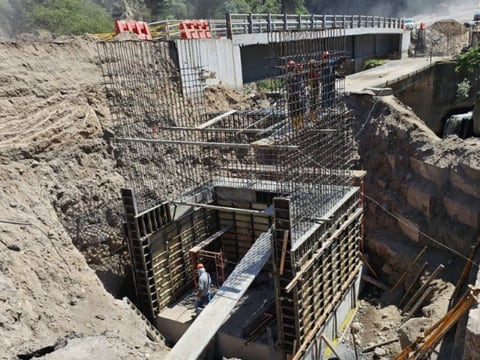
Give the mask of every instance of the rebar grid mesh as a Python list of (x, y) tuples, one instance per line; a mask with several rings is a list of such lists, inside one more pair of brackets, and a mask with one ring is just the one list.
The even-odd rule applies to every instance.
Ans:
[(129, 185), (135, 191), (140, 211), (148, 209), (161, 201), (177, 199), (183, 194), (192, 194), (192, 189), (207, 188), (214, 193), (216, 186), (256, 189), (291, 198), (292, 239), (296, 240), (345, 195), (352, 183), (350, 170), (353, 157), (353, 141), (350, 126), (350, 115), (341, 101), (345, 81), (338, 74), (343, 62), (345, 39), (343, 30), (334, 29), (314, 32), (286, 32), (270, 34), (271, 60), (277, 75), (272, 81), (272, 90), (278, 98), (269, 110), (208, 112), (203, 96), (205, 84), (202, 75), (208, 68), (198, 62), (202, 40), (189, 40), (186, 53), (177, 53), (174, 43), (160, 42), (128, 42), (102, 43), (99, 48), (110, 106), (114, 121), (114, 130), (119, 154), (125, 165)]

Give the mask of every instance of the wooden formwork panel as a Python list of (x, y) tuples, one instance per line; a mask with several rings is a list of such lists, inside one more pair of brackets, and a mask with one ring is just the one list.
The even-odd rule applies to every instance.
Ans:
[(170, 224), (153, 235), (154, 240), (152, 246), (152, 258), (154, 278), (158, 297), (160, 310), (177, 299), (191, 285), (193, 273), (191, 266), (189, 251), (192, 247), (207, 238), (211, 232), (218, 227), (214, 211), (205, 209), (198, 209)]
[[(263, 216), (258, 216), (246, 214), (242, 214), (219, 210), (218, 215), (219, 227), (228, 226), (231, 230), (222, 236), (221, 243), (226, 258), (236, 262), (240, 260), (246, 253), (258, 237), (263, 233), (269, 230), (271, 225), (269, 217)], [(217, 205), (252, 210), (264, 210), (268, 207), (267, 204), (235, 201), (235, 202), (224, 200), (217, 200)]]
[(331, 216), (330, 221), (318, 225), (309, 238), (303, 239), (303, 242), (283, 254), (281, 249), (282, 237), (289, 223), (288, 214), (288, 202), (278, 205), (274, 200), (275, 226), (279, 231), (274, 232), (272, 247), (274, 266), (277, 272), (280, 259), (282, 258), (288, 271), (280, 276), (276, 276), (277, 318), (279, 325), (279, 335), (285, 356), (292, 354), (294, 342), (299, 347), (306, 341), (317, 328), (319, 319), (326, 318), (335, 302), (339, 302), (341, 298), (338, 294), (345, 290), (345, 283), (352, 280), (352, 271), (357, 271), (359, 262), (357, 255), (362, 211), (360, 201), (359, 193), (352, 193), (352, 196), (339, 206)]
[(344, 284), (351, 275), (351, 271), (357, 267), (359, 262), (357, 257), (358, 247), (358, 240), (360, 236), (360, 221), (353, 221), (343, 230), (337, 234), (338, 237), (332, 240), (329, 246), (318, 258), (308, 271), (303, 272), (303, 280), (298, 286), (298, 294), (302, 297), (299, 315), (301, 319), (300, 337), (300, 344), (314, 328), (317, 322), (324, 314), (323, 310), (326, 306), (334, 301), (335, 294), (338, 294), (342, 289)]

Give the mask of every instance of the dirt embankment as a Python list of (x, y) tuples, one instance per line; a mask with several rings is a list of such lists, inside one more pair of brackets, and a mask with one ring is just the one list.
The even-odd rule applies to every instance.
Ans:
[[(354, 132), (360, 155), (359, 167), (368, 171), (365, 180), (366, 221), (365, 250), (370, 256), (370, 261), (383, 283), (392, 286), (407, 269), (410, 273), (394, 292), (375, 290), (376, 294), (362, 301), (356, 320), (360, 323), (357, 339), (363, 347), (399, 336), (403, 348), (446, 313), (451, 295), (473, 245), (478, 241), (480, 205), (480, 192), (478, 186), (480, 179), (480, 138), (462, 140), (455, 135), (441, 140), (416, 115), (393, 96), (378, 97), (367, 95), (352, 95), (347, 100), (355, 115)], [(419, 287), (441, 263), (445, 267), (438, 278), (433, 282), (431, 295), (407, 323), (400, 315), (401, 310)], [(376, 354), (372, 351), (366, 358), (378, 357), (393, 358), (400, 350), (400, 343), (396, 342), (381, 348)], [(405, 298), (405, 292), (424, 262), (428, 263), (421, 280)], [(453, 339), (449, 338), (442, 348), (442, 356), (449, 359)], [(412, 267), (412, 261), (426, 244), (428, 248), (416, 265)], [(474, 283), (478, 267), (473, 266), (470, 283)]]
[[(122, 246), (114, 226), (105, 227), (107, 217), (102, 206), (116, 201), (118, 190), (124, 181), (116, 168), (114, 150), (103, 139), (103, 128), (110, 126), (95, 42), (78, 38), (66, 38), (46, 42), (42, 40), (0, 43), (0, 197), (0, 347), (2, 351), (0, 358), (9, 359), (19, 356), (45, 355), (48, 359), (61, 359), (73, 353), (105, 359), (140, 359), (150, 354), (160, 356), (166, 352), (165, 347), (147, 339), (143, 324), (122, 303), (107, 292), (74, 243), (81, 247), (90, 241), (91, 261), (98, 259), (113, 246)], [(116, 217), (110, 211), (110, 218), (113, 223)]]
[[(121, 234), (121, 215), (120, 188), (125, 185), (125, 163), (119, 159), (117, 148), (107, 140), (112, 124), (104, 89), (96, 42), (90, 39), (65, 37), (53, 39), (49, 34), (40, 34), (15, 42), (0, 42), (0, 200), (0, 347), (3, 351), (0, 358), (10, 359), (22, 354), (28, 356), (46, 354), (49, 359), (64, 358), (73, 352), (103, 359), (140, 359), (152, 356), (162, 358), (167, 351), (164, 346), (148, 340), (142, 323), (132, 315), (122, 302), (111, 297), (122, 295), (121, 284), (131, 276), (124, 268), (129, 259)], [(247, 99), (237, 93), (215, 88), (209, 91), (207, 106), (213, 110), (231, 106), (244, 107)]]

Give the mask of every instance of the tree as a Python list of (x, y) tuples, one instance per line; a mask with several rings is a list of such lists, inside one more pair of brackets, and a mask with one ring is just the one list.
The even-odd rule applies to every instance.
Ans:
[(459, 72), (463, 72), (469, 75), (473, 80), (472, 89), (475, 95), (474, 94), (475, 103), (473, 113), (473, 131), (476, 136), (480, 136), (480, 101), (479, 86), (480, 56), (480, 45), (476, 45), (478, 46), (472, 47), (465, 52), (458, 55), (456, 64), (455, 71)]
[(456, 65), (455, 69), (457, 72), (464, 71), (471, 74), (480, 69), (480, 45), (469, 48), (466, 52), (459, 54), (456, 61)]
[(307, 11), (304, 5), (303, 0), (281, 0), (281, 12), (284, 13), (304, 14), (308, 12)]
[(78, 34), (91, 33), (108, 32), (113, 30), (113, 20), (104, 8), (88, 0), (42, 0), (38, 1), (30, 0), (26, 0), (25, 4), (27, 15), (27, 21), (30, 32), (40, 29), (47, 30), (53, 33), (60, 34)]

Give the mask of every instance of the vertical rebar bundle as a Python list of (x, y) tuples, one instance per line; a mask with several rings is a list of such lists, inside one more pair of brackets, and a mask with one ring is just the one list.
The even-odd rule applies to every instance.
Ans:
[(271, 81), (277, 99), (270, 109), (243, 111), (226, 110), (214, 112), (209, 111), (204, 96), (206, 64), (200, 64), (201, 40), (186, 40), (178, 49), (174, 42), (140, 41), (102, 43), (99, 48), (110, 106), (113, 117), (116, 146), (130, 186), (135, 190), (140, 212), (165, 200), (173, 200), (196, 189), (208, 187), (213, 193), (216, 186), (228, 186), (238, 188), (253, 188), (291, 198), (292, 240), (300, 238), (303, 232), (325, 215), (335, 201), (343, 197), (352, 183), (353, 142), (350, 125), (350, 115), (341, 101), (344, 89), (342, 70), (346, 60), (344, 29), (332, 29), (320, 31), (269, 33), (272, 62), (276, 75)]

